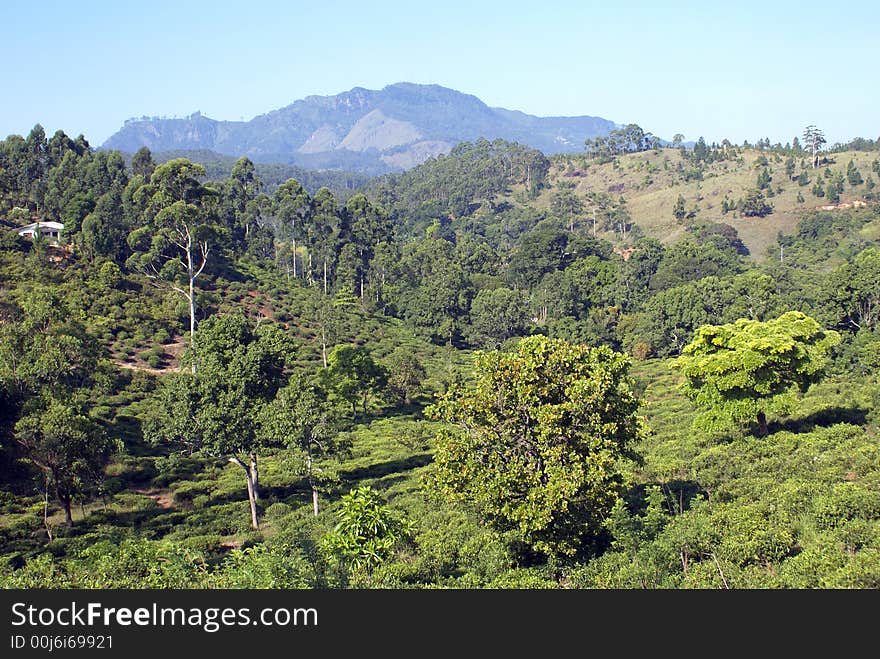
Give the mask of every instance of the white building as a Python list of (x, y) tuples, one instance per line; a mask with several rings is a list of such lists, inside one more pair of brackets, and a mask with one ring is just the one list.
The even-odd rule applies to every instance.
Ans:
[(60, 240), (61, 233), (64, 228), (63, 223), (52, 221), (43, 221), (33, 223), (17, 229), (18, 235), (32, 239), (39, 232), (51, 245), (58, 245)]

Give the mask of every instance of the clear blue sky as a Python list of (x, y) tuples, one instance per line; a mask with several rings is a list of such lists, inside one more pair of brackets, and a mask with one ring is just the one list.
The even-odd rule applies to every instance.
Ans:
[(214, 119), (248, 119), (312, 94), (335, 94), (359, 85), (373, 90), (395, 82), (435, 83), (476, 95), (488, 104), (540, 115), (597, 115), (619, 123), (633, 122), (667, 140), (680, 131), (687, 139), (788, 141), (810, 123), (823, 129), (830, 143), (880, 135), (880, 1), (851, 0), (843, 3), (802, 1), (680, 2), (466, 1), (239, 1), (55, 2), (11, 0), (0, 3), (3, 101), (0, 105), (0, 138), (13, 133), (25, 135), (39, 121), (50, 135), (59, 127), (73, 137), (82, 133), (97, 147), (129, 118), (144, 115), (185, 116), (197, 110)]

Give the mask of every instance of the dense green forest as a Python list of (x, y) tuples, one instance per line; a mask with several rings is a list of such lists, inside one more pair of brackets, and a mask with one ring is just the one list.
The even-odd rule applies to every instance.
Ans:
[[(634, 124), (587, 143), (583, 154), (551, 156), (505, 140), (465, 142), (409, 171), (369, 179), (287, 179), (242, 157), (232, 164), (91, 149), (85, 137), (46, 136), (39, 124), (26, 137), (11, 135), (0, 145), (0, 585), (9, 588), (874, 588), (880, 586), (880, 211), (875, 185), (880, 174), (880, 142), (861, 138), (827, 149), (821, 131), (811, 126), (789, 144), (683, 144), (680, 135), (667, 147)], [(15, 229), (50, 220), (64, 223), (60, 240), (21, 237)]]

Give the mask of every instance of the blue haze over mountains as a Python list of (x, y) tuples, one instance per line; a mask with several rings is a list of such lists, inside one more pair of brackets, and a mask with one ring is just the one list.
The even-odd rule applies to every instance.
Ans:
[(229, 156), (246, 156), (255, 162), (292, 164), (303, 168), (348, 170), (372, 175), (408, 169), (431, 157), (448, 152), (455, 144), (480, 138), (514, 141), (540, 150), (546, 154), (583, 152), (585, 139), (608, 134), (620, 125), (604, 118), (589, 116), (565, 117), (536, 117), (522, 112), (490, 107), (474, 96), (436, 85), (397, 83), (376, 91), (359, 87), (333, 96), (311, 96), (247, 121), (218, 121), (196, 113), (184, 118), (145, 117), (129, 120), (101, 146), (131, 153), (144, 146), (156, 153), (167, 151), (208, 150)]

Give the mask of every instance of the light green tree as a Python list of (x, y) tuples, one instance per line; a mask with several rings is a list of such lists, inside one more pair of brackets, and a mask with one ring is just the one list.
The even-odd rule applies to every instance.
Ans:
[(695, 423), (697, 428), (722, 429), (734, 422), (756, 419), (760, 436), (767, 435), (767, 412), (788, 413), (795, 407), (798, 392), (805, 392), (811, 384), (820, 380), (829, 361), (829, 351), (841, 341), (838, 332), (823, 329), (816, 320), (798, 311), (790, 311), (775, 319), (764, 322), (746, 319), (723, 325), (704, 325), (698, 329), (694, 338), (674, 364), (686, 376), (682, 391), (702, 410)]
[(365, 575), (369, 584), (374, 570), (392, 554), (395, 548), (407, 539), (412, 532), (407, 520), (397, 515), (384, 503), (380, 494), (370, 486), (360, 486), (343, 496), (337, 513), (339, 521), (332, 531), (325, 536), (321, 547), (328, 556), (342, 563), (357, 576)]
[(351, 405), (353, 420), (357, 415), (357, 405), (360, 401), (365, 416), (370, 396), (384, 388), (387, 381), (387, 370), (372, 357), (367, 349), (362, 346), (343, 344), (333, 348), (328, 356), (328, 367), (326, 373), (331, 386), (341, 398)]
[(409, 405), (414, 394), (419, 390), (426, 375), (426, 368), (412, 352), (403, 347), (397, 347), (387, 359), (388, 380), (387, 385), (389, 393), (403, 405)]

